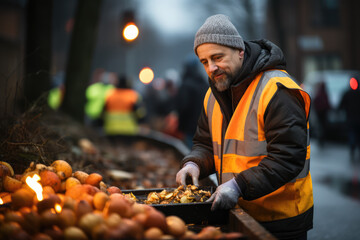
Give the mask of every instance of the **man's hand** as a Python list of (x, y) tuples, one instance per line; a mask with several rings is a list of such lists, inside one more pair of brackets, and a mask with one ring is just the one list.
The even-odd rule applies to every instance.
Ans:
[(212, 195), (206, 202), (210, 202), (213, 201), (213, 203), (211, 209), (213, 211), (219, 209), (230, 209), (234, 207), (237, 203), (239, 197), (242, 195), (241, 190), (234, 178), (218, 186), (216, 190)]
[(176, 178), (176, 182), (181, 185), (186, 185), (186, 178), (189, 174), (192, 178), (193, 184), (197, 186), (199, 185), (198, 181), (200, 173), (200, 171), (198, 165), (193, 162), (187, 162), (183, 168), (177, 173)]

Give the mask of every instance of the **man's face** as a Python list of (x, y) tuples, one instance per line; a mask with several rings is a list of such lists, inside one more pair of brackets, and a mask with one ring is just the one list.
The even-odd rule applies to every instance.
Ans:
[(210, 79), (214, 84), (217, 90), (221, 92), (229, 88), (230, 85), (234, 78), (236, 78), (242, 66), (243, 62), (244, 51), (227, 47), (221, 45), (210, 43), (206, 43), (201, 45), (197, 48), (197, 53), (200, 60), (204, 67), (206, 72)]

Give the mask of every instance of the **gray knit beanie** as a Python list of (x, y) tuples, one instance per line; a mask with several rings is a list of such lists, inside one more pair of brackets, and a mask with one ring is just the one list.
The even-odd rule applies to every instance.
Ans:
[(231, 22), (229, 17), (225, 15), (221, 14), (217, 14), (207, 18), (204, 24), (200, 27), (195, 36), (194, 46), (194, 50), (197, 55), (197, 47), (202, 44), (207, 43), (213, 43), (222, 45), (234, 48), (245, 50), (245, 46), (242, 38), (239, 34), (235, 27)]

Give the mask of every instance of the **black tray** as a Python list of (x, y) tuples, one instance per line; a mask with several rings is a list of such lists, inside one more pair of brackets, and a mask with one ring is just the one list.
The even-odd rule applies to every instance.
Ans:
[[(184, 203), (162, 204), (150, 204), (155, 208), (163, 213), (167, 216), (174, 215), (179, 217), (184, 220), (188, 224), (201, 224), (205, 225), (210, 224), (227, 224), (229, 216), (229, 210), (221, 210), (211, 211), (212, 202), (196, 202), (192, 203)], [(123, 194), (133, 193), (136, 198), (140, 200), (145, 200), (150, 192), (160, 192), (164, 190), (171, 191), (175, 190), (177, 188), (152, 188), (154, 189), (131, 190), (122, 190)], [(205, 187), (203, 186), (198, 188), (212, 193), (215, 191), (215, 187)]]

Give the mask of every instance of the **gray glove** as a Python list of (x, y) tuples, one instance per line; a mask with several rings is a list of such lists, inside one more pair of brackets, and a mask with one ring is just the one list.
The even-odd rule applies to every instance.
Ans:
[(213, 201), (213, 203), (211, 209), (213, 211), (219, 209), (229, 209), (234, 208), (238, 201), (238, 198), (243, 195), (242, 194), (241, 190), (234, 178), (218, 186), (216, 190), (212, 195), (206, 202), (210, 202)]
[(186, 185), (186, 178), (189, 174), (192, 178), (192, 181), (194, 185), (198, 186), (199, 185), (198, 181), (200, 173), (200, 172), (199, 168), (197, 164), (193, 162), (187, 162), (184, 166), (176, 175), (176, 182), (181, 185)]

